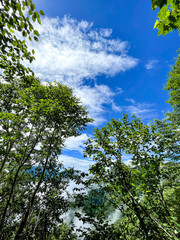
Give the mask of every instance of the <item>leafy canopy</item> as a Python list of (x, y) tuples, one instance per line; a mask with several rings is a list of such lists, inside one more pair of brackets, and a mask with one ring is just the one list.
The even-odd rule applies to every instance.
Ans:
[[(90, 176), (89, 184), (97, 184), (101, 190), (104, 190), (111, 198), (111, 204), (123, 214), (119, 220), (119, 231), (117, 231), (117, 239), (134, 239), (135, 235), (137, 239), (177, 239), (178, 228), (178, 224), (171, 207), (165, 200), (165, 193), (171, 189), (177, 187), (176, 175), (178, 170), (179, 164), (173, 161), (166, 163), (173, 151), (172, 146), (174, 138), (167, 125), (153, 124), (149, 126), (143, 124), (142, 121), (134, 116), (130, 120), (126, 114), (121, 120), (113, 120), (101, 129), (95, 128), (94, 139), (89, 139), (86, 144), (86, 156), (93, 157), (95, 164), (89, 169), (93, 177)], [(98, 225), (94, 218), (94, 225), (96, 228), (96, 239), (103, 239), (103, 232), (107, 230), (114, 232), (108, 223), (102, 225), (104, 218), (99, 215)], [(128, 158), (132, 161), (130, 167), (124, 163), (124, 159)], [(88, 218), (84, 219), (93, 223), (90, 214)], [(169, 150), (167, 146), (171, 146)]]
[(169, 95), (170, 97), (168, 101), (168, 102), (172, 107), (173, 109), (174, 110), (166, 115), (169, 115), (171, 121), (178, 126), (180, 125), (180, 54), (178, 50), (178, 56), (175, 60), (175, 63), (171, 71), (168, 75), (169, 77), (165, 86), (165, 89), (169, 91)]
[(158, 29), (158, 35), (165, 35), (170, 32), (172, 32), (173, 29), (178, 30), (180, 34), (180, 1), (178, 0), (151, 0), (152, 4), (152, 9), (154, 10), (158, 8), (158, 7), (160, 8), (159, 12), (157, 16), (159, 19), (160, 20), (156, 20), (154, 27)]
[[(44, 204), (40, 205), (41, 212), (40, 217), (43, 213), (42, 206), (48, 203), (58, 207), (59, 196), (55, 194), (60, 194), (61, 190), (57, 190), (61, 185), (61, 179), (58, 173), (62, 167), (59, 163), (58, 157), (60, 154), (66, 138), (79, 135), (86, 125), (91, 119), (88, 118), (86, 109), (81, 104), (77, 98), (73, 94), (71, 89), (58, 83), (50, 83), (42, 84), (39, 79), (29, 76), (23, 80), (19, 78), (15, 79), (10, 79), (7, 83), (7, 78), (2, 78), (0, 86), (0, 99), (1, 103), (0, 110), (0, 125), (1, 123), (0, 136), (1, 140), (0, 145), (0, 214), (0, 225), (1, 235), (9, 233), (8, 229), (11, 229), (12, 234), (16, 233), (15, 239), (19, 239), (23, 238), (29, 217), (32, 213), (38, 215), (38, 213), (33, 213), (33, 207), (36, 202), (37, 196), (40, 190), (45, 183), (48, 187), (41, 191), (44, 195)], [(59, 187), (56, 185), (56, 178), (59, 178)], [(49, 196), (54, 192), (53, 199)], [(50, 217), (53, 214), (48, 213)], [(16, 230), (13, 231), (13, 226)]]
[[(20, 75), (24, 75), (26, 71), (26, 73), (30, 71), (30, 69), (24, 67), (21, 63), (22, 60), (25, 59), (31, 62), (34, 60), (34, 49), (31, 53), (28, 49), (25, 40), (27, 37), (30, 41), (33, 39), (36, 41), (38, 41), (39, 34), (37, 30), (34, 29), (32, 22), (36, 21), (41, 25), (40, 15), (44, 15), (44, 13), (41, 9), (38, 13), (35, 8), (35, 4), (30, 0), (22, 0), (24, 1), (16, 0), (0, 0), (0, 69), (5, 70), (4, 74), (8, 72), (12, 74)], [(18, 31), (22, 36), (20, 39), (16, 36)]]

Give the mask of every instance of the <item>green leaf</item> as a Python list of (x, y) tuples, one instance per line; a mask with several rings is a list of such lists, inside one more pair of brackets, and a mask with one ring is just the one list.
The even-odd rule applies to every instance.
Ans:
[(27, 36), (27, 32), (25, 31), (22, 32), (23, 37), (26, 37)]
[(13, 33), (14, 33), (14, 30), (10, 29), (10, 32)]
[(35, 35), (39, 36), (39, 32), (36, 30), (34, 30), (34, 35)]
[(39, 17), (37, 20), (40, 25), (41, 23), (41, 21)]
[(44, 16), (45, 15), (43, 11), (41, 10), (39, 11), (42, 16)]
[(37, 20), (38, 18), (39, 20), (40, 16), (38, 12), (35, 12)]
[(6, 29), (5, 28), (2, 32), (2, 36), (4, 37), (6, 33)]
[(32, 19), (34, 23), (36, 20), (36, 15), (35, 12), (32, 16)]
[(37, 41), (38, 41), (38, 39), (35, 35), (34, 37), (34, 40)]
[(13, 45), (16, 46), (18, 45), (17, 41), (13, 41)]
[(35, 4), (32, 3), (31, 6), (31, 10), (34, 11), (35, 9)]
[(154, 28), (158, 28), (159, 21), (157, 19), (154, 25)]
[(166, 18), (166, 13), (168, 9), (168, 5), (167, 7), (166, 5), (160, 9), (160, 11), (157, 16), (158, 16), (159, 20), (164, 20), (165, 16)]
[(29, 15), (32, 15), (33, 13), (31, 9), (28, 11)]

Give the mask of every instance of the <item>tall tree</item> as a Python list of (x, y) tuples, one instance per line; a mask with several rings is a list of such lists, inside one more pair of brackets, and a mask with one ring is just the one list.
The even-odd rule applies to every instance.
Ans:
[[(95, 163), (91, 168), (90, 172), (94, 177), (89, 180), (90, 184), (94, 183), (97, 184), (111, 196), (112, 202), (116, 208), (120, 210), (122, 214), (122, 219), (120, 219), (120, 226), (126, 228), (129, 234), (126, 239), (134, 239), (134, 232), (138, 239), (177, 239), (178, 233), (178, 225), (173, 222), (173, 218), (170, 207), (165, 200), (164, 194), (172, 186), (173, 176), (167, 174), (167, 169), (173, 169), (170, 167), (178, 167), (177, 163), (165, 163), (168, 159), (167, 150), (167, 145), (171, 140), (168, 135), (159, 131), (157, 125), (153, 124), (149, 126), (144, 125), (141, 120), (134, 117), (130, 120), (125, 114), (121, 121), (112, 119), (111, 122), (101, 129), (95, 129), (94, 138), (88, 140), (86, 147), (86, 154), (90, 157), (92, 156)], [(122, 159), (126, 156), (131, 160), (131, 166), (127, 166)], [(97, 229), (101, 235), (103, 231), (96, 222)], [(130, 230), (133, 223), (133, 231)], [(109, 226), (105, 225), (107, 230)], [(165, 184), (167, 181), (169, 185)]]
[[(0, 86), (1, 106), (0, 120), (2, 128), (0, 130), (1, 144), (0, 148), (1, 160), (0, 171), (1, 198), (0, 209), (1, 213), (0, 226), (1, 231), (3, 231), (3, 227), (8, 225), (12, 210), (12, 203), (18, 193), (18, 187), (22, 186), (24, 177), (30, 171), (38, 166), (40, 167), (38, 175), (33, 184), (30, 179), (31, 193), (26, 200), (24, 208), (24, 212), (20, 212), (21, 220), (15, 239), (20, 239), (24, 228), (30, 214), (37, 194), (42, 184), (47, 178), (44, 179), (49, 164), (53, 166), (53, 161), (58, 162), (58, 157), (61, 152), (65, 138), (72, 136), (77, 136), (90, 120), (87, 115), (87, 111), (81, 105), (78, 99), (72, 93), (71, 89), (58, 83), (52, 83), (42, 84), (39, 79), (30, 76), (23, 79), (9, 79), (9, 83), (2, 77)], [(29, 180), (25, 177), (24, 184)]]

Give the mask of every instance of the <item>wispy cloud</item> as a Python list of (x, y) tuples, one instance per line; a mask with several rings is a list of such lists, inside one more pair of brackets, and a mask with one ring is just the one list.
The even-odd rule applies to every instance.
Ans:
[(106, 120), (103, 115), (105, 111), (105, 105), (109, 105), (110, 106), (114, 109), (115, 107), (119, 110), (120, 110), (120, 106), (119, 109), (115, 104), (113, 100), (114, 96), (118, 93), (113, 92), (107, 85), (96, 85), (93, 87), (87, 86), (84, 85), (74, 90), (75, 94), (80, 98), (83, 103), (88, 109), (91, 117), (95, 120), (93, 124), (94, 125), (98, 125), (102, 124)]
[(136, 103), (134, 99), (127, 99), (125, 100), (131, 103), (134, 104)]
[(42, 78), (50, 81), (54, 80), (58, 80), (64, 83), (76, 86), (80, 84), (86, 79), (94, 78), (99, 75), (105, 75), (112, 76), (121, 71), (125, 71), (137, 65), (138, 60), (127, 55), (128, 42), (110, 38), (112, 30), (110, 29), (94, 29), (93, 24), (86, 21), (79, 21), (66, 16), (63, 18), (47, 18), (49, 17), (42, 18), (42, 24), (35, 26), (38, 30), (40, 34), (39, 41), (38, 43), (31, 43), (30, 47), (35, 49), (35, 56), (36, 60), (31, 64), (31, 68)]
[(121, 106), (117, 106), (113, 101), (112, 106), (112, 110), (116, 112), (122, 112), (123, 108)]
[(149, 60), (147, 64), (145, 66), (147, 70), (149, 70), (155, 68), (156, 66), (159, 62), (158, 60), (154, 59), (153, 60)]
[[(95, 119), (93, 125), (100, 125), (107, 119), (104, 117), (105, 107), (108, 103), (114, 111), (121, 111), (121, 107), (115, 105), (114, 100), (114, 96), (122, 92), (121, 87), (114, 92), (106, 85), (93, 84), (93, 79), (101, 75), (108, 76), (113, 76), (118, 73), (132, 68), (136, 66), (139, 60), (128, 55), (129, 42), (125, 41), (121, 41), (120, 39), (114, 39), (111, 37), (112, 29), (95, 29), (92, 23), (85, 21), (78, 21), (65, 15), (63, 19), (43, 17), (41, 25), (35, 24), (35, 28), (40, 32), (39, 42), (29, 42), (28, 44), (30, 48), (35, 50), (35, 57), (36, 59), (30, 66), (41, 79), (48, 81), (58, 81), (73, 88), (74, 92), (81, 100), (83, 104), (87, 107), (91, 117)], [(87, 81), (91, 78), (91, 82)]]
[(125, 110), (130, 114), (134, 114), (138, 117), (142, 118), (143, 119), (149, 119), (153, 118), (157, 116), (156, 109), (154, 108), (154, 104), (150, 103), (139, 103), (137, 102), (133, 99), (127, 99), (125, 100), (131, 103), (131, 105), (127, 106), (124, 107)]

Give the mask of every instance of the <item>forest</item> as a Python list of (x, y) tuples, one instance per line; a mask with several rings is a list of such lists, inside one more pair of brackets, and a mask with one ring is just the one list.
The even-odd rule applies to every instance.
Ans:
[[(95, 127), (91, 136), (84, 144), (84, 158), (94, 160), (87, 173), (78, 169), (65, 166), (59, 159), (68, 138), (80, 136), (93, 119), (89, 114), (87, 109), (70, 87), (58, 81), (51, 81), (44, 83), (31, 68), (31, 63), (35, 61), (35, 51), (28, 48), (27, 41), (38, 42), (40, 35), (35, 25), (41, 24), (41, 19), (46, 13), (42, 10), (37, 11), (34, 3), (30, 0), (0, 0), (0, 107), (0, 240), (75, 240), (79, 239), (90, 240), (163, 240), (167, 239), (178, 240), (180, 236), (180, 139), (180, 53), (177, 48), (177, 56), (165, 82), (164, 89), (169, 95), (168, 103), (172, 111), (165, 112), (163, 119), (154, 119), (151, 123), (145, 124), (142, 119), (135, 115), (123, 114), (122, 118), (112, 119), (101, 128)], [(159, 35), (167, 35), (172, 31), (180, 31), (180, 2), (173, 0), (151, 0), (152, 6), (151, 11), (158, 9), (158, 20), (154, 23)], [(131, 156), (131, 161), (129, 165), (124, 162), (124, 156)], [(110, 216), (117, 214), (116, 220), (112, 222)], [(69, 192), (68, 190), (71, 185), (75, 186)], [(68, 215), (69, 221), (65, 220)], [(29, 65), (24, 64), (25, 60)]]

